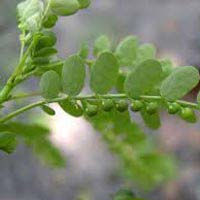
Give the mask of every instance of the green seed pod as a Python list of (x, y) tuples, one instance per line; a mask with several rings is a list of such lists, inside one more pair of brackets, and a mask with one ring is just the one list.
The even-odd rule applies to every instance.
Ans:
[(97, 115), (98, 113), (98, 106), (96, 105), (87, 104), (85, 110), (85, 112), (88, 117), (92, 117)]
[(158, 103), (156, 102), (151, 102), (147, 104), (146, 107), (146, 112), (149, 114), (155, 114), (157, 111), (158, 107)]
[(124, 111), (128, 110), (128, 104), (126, 100), (121, 100), (117, 102), (115, 106), (116, 106), (116, 109), (120, 112), (126, 112)]
[(91, 5), (91, 0), (78, 0), (78, 1), (80, 5), (80, 9), (83, 9), (89, 7), (90, 3)]
[(195, 123), (197, 119), (196, 120), (196, 116), (194, 112), (191, 108), (185, 107), (187, 108), (182, 108), (180, 114), (181, 118), (188, 122), (193, 123)]
[(175, 114), (179, 112), (181, 108), (181, 106), (177, 103), (173, 102), (175, 103), (168, 103), (168, 113), (171, 114)]
[(49, 115), (54, 116), (56, 113), (53, 109), (46, 105), (42, 105), (41, 107), (43, 111)]
[(60, 16), (67, 16), (75, 14), (79, 9), (80, 7), (79, 2), (76, 0), (50, 0), (50, 8), (53, 13)]
[(102, 103), (102, 110), (106, 111), (107, 112), (111, 111), (114, 106), (114, 104), (113, 100), (109, 99), (105, 99), (107, 100), (103, 100)]
[(59, 103), (60, 107), (67, 113), (75, 117), (79, 117), (83, 115), (83, 110), (81, 106), (75, 101), (69, 99), (65, 99), (67, 100), (64, 100), (60, 102)]
[(144, 104), (140, 101), (138, 100), (134, 100), (131, 104), (131, 106), (130, 107), (133, 112), (137, 112), (141, 111), (144, 106)]
[(43, 27), (46, 28), (50, 28), (54, 27), (58, 19), (58, 16), (53, 14), (49, 14), (45, 19), (43, 23)]

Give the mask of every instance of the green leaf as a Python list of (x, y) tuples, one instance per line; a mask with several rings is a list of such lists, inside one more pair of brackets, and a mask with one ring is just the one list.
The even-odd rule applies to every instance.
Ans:
[(40, 89), (43, 97), (47, 99), (57, 98), (56, 97), (58, 96), (60, 89), (61, 84), (60, 83), (60, 78), (59, 76), (55, 71), (51, 70), (47, 72), (42, 75), (40, 82)]
[(79, 4), (80, 4), (80, 8), (83, 9), (89, 7), (89, 6), (91, 2), (91, 0), (78, 0)]
[(162, 66), (163, 74), (162, 75), (163, 79), (170, 75), (170, 74), (173, 70), (173, 65), (171, 61), (167, 59), (163, 59), (165, 60), (161, 60), (160, 62)]
[(114, 196), (113, 200), (132, 200), (136, 198), (136, 196), (132, 191), (131, 189), (120, 189)]
[(39, 39), (36, 45), (35, 50), (38, 51), (43, 48), (48, 47), (53, 47), (56, 43), (57, 39), (56, 38), (55, 32), (54, 34), (52, 31), (43, 31), (43, 34)]
[(13, 152), (15, 149), (17, 144), (16, 135), (12, 133), (8, 132), (0, 132), (0, 150), (1, 150), (9, 154)]
[(146, 126), (149, 127), (149, 128), (155, 130), (153, 129), (158, 129), (161, 125), (160, 117), (158, 113), (151, 114), (147, 113), (145, 109), (143, 109), (141, 113), (141, 115)]
[[(101, 133), (102, 137), (105, 141), (110, 149), (113, 153), (117, 154), (123, 166), (123, 170), (121, 172), (136, 183), (141, 187), (147, 189), (151, 189), (172, 178), (173, 178), (175, 170), (175, 164), (174, 160), (170, 157), (166, 155), (158, 153), (157, 145), (149, 138), (147, 134), (143, 133), (136, 123), (130, 118), (129, 112), (120, 113), (114, 109), (109, 112), (100, 112), (98, 115), (91, 118), (87, 118), (95, 128)], [(148, 159), (150, 156), (151, 154), (151, 159)], [(153, 160), (153, 156), (155, 157)]]
[(126, 79), (127, 74), (123, 72), (120, 72), (116, 83), (116, 88), (117, 92), (122, 93), (124, 93), (124, 83)]
[(57, 50), (54, 48), (50, 47), (47, 47), (43, 48), (37, 51), (36, 52), (34, 56), (35, 57), (42, 57), (51, 56), (57, 53)]
[(64, 167), (66, 163), (66, 160), (64, 156), (59, 150), (59, 149), (55, 147), (52, 143), (49, 138), (50, 136), (50, 130), (42, 125), (36, 124), (30, 124), (16, 123), (11, 122), (4, 124), (0, 124), (0, 131), (3, 132), (7, 131), (15, 135), (23, 140), (27, 146), (33, 149), (33, 151), (41, 160), (43, 162), (49, 166), (54, 167)]
[(198, 84), (199, 80), (199, 74), (198, 70), (191, 66), (182, 66), (184, 67), (180, 67), (172, 72), (163, 82), (160, 89), (161, 96), (165, 98), (166, 100), (171, 101), (177, 100), (181, 98), (187, 94), (189, 92)]
[(49, 115), (53, 116), (54, 115), (57, 113), (50, 107), (46, 105), (42, 105), (41, 107), (43, 111)]
[(58, 16), (54, 14), (53, 15), (50, 11), (48, 14), (47, 12), (47, 15), (44, 20), (43, 23), (44, 28), (50, 28), (54, 27), (58, 19)]
[(75, 101), (69, 100), (71, 99), (68, 99), (64, 100), (60, 102), (59, 103), (60, 107), (67, 113), (75, 117), (79, 117), (83, 115), (83, 110), (81, 106)]
[(106, 35), (101, 35), (103, 36), (98, 37), (95, 41), (93, 53), (96, 57), (97, 56), (102, 53), (107, 52), (109, 52), (111, 49), (111, 45), (109, 39)]
[(161, 65), (158, 61), (154, 60), (146, 60), (138, 65), (133, 72), (132, 72), (128, 75), (126, 80), (125, 83), (125, 92), (131, 97), (136, 99), (140, 97), (141, 95), (145, 95), (149, 93), (148, 92), (152, 90), (152, 88), (156, 86), (160, 81), (161, 79), (162, 69)]
[(137, 56), (138, 41), (137, 37), (132, 36), (128, 36), (122, 41), (120, 43), (116, 49), (116, 55), (119, 60), (119, 61), (120, 66), (127, 66), (132, 65), (132, 64), (135, 60)]
[(63, 91), (64, 93), (69, 95), (72, 96), (78, 95), (81, 91), (84, 85), (85, 77), (86, 73), (85, 72), (85, 66), (83, 60), (77, 55), (72, 55), (74, 56), (70, 56), (65, 62), (63, 67), (62, 76), (62, 83)]
[(94, 93), (95, 92), (97, 94), (105, 94), (111, 90), (115, 85), (118, 77), (119, 69), (119, 65), (116, 58), (115, 57), (112, 53), (107, 52), (102, 54), (101, 54), (92, 67), (91, 70), (90, 86)]
[(32, 64), (38, 66), (43, 66), (49, 64), (50, 60), (48, 57), (36, 57), (32, 59)]
[(78, 53), (79, 56), (83, 59), (87, 59), (87, 58), (89, 54), (89, 45), (88, 44), (84, 42), (84, 44), (83, 42)]
[(200, 106), (200, 92), (198, 92), (197, 98), (197, 102)]
[(156, 49), (154, 45), (152, 44), (147, 44), (149, 43), (145, 44), (144, 44), (139, 47), (137, 54), (137, 62), (139, 63), (149, 59), (154, 59), (156, 55)]
[(60, 16), (67, 16), (75, 14), (79, 9), (80, 6), (78, 0), (51, 0), (50, 3), (50, 8), (53, 13)]
[(19, 21), (19, 28), (22, 30), (35, 31), (39, 30), (40, 26), (40, 22), (42, 19), (42, 15), (44, 7), (43, 2), (39, 0), (27, 0), (18, 4), (17, 9), (17, 13)]

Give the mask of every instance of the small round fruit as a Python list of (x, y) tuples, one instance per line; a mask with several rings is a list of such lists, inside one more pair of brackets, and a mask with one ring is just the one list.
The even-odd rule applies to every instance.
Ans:
[(103, 110), (107, 112), (111, 111), (114, 105), (114, 104), (113, 100), (109, 99), (105, 100), (103, 100), (102, 105), (102, 110)]
[(141, 101), (137, 100), (134, 100), (131, 104), (131, 106), (130, 107), (133, 112), (138, 112), (142, 110), (140, 109), (142, 109), (144, 105)]
[(88, 104), (85, 110), (85, 112), (87, 116), (92, 117), (96, 116), (98, 113), (98, 106), (94, 105), (92, 105)]
[(147, 113), (151, 114), (155, 114), (157, 112), (158, 106), (157, 102), (151, 102), (146, 105), (146, 109)]
[(169, 103), (168, 106), (168, 113), (171, 114), (175, 114), (179, 112), (181, 107), (180, 106), (179, 104), (174, 102), (175, 103)]
[(75, 14), (79, 9), (80, 7), (78, 0), (50, 0), (50, 7), (52, 12), (57, 15), (62, 16), (67, 16)]
[(121, 100), (117, 102), (116, 105), (116, 109), (120, 112), (124, 112), (128, 110), (128, 104), (126, 100)]
[(182, 108), (180, 114), (181, 118), (188, 122), (193, 123), (197, 122), (196, 121), (196, 116), (194, 112), (191, 108), (185, 107), (186, 108)]

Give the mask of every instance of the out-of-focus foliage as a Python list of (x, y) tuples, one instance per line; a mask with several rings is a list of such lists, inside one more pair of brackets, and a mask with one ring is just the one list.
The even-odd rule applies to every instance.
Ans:
[(134, 123), (136, 122), (131, 121), (130, 116), (128, 112), (122, 113), (113, 110), (108, 113), (102, 112), (98, 114), (98, 116), (88, 119), (92, 124), (102, 135), (102, 137), (107, 144), (110, 150), (114, 153), (118, 155), (121, 160), (123, 164), (124, 169), (123, 173), (136, 182), (142, 187), (148, 189), (160, 184), (162, 181), (170, 179), (174, 175), (175, 169), (174, 163), (174, 159), (157, 151), (155, 147), (155, 143), (149, 140), (149, 136), (145, 135), (141, 129)]
[[(25, 144), (33, 149), (33, 152), (36, 153), (39, 158), (46, 164), (53, 167), (61, 167), (65, 166), (65, 159), (61, 152), (53, 145), (49, 138), (50, 134), (50, 130), (44, 126), (31, 124), (32, 125), (26, 124), (25, 124), (14, 122), (16, 123), (9, 123), (5, 125), (1, 124), (0, 126), (0, 130), (1, 132), (6, 131), (4, 130), (9, 131), (9, 134), (15, 135), (18, 139), (20, 141), (24, 141)], [(0, 147), (1, 149), (1, 144)]]

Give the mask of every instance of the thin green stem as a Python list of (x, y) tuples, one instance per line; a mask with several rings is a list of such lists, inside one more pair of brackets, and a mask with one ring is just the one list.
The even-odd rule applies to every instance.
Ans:
[(41, 94), (38, 92), (33, 92), (28, 94), (26, 93), (19, 94), (15, 96), (11, 96), (8, 100), (9, 101), (15, 100), (28, 98), (38, 96)]
[(23, 57), (25, 45), (25, 39), (24, 41), (25, 35), (25, 31), (23, 31), (20, 37), (21, 45), (20, 54), (19, 61), (20, 63)]
[[(3, 89), (1, 90), (0, 95), (0, 103), (2, 103), (8, 100), (9, 98), (9, 94), (11, 91), (16, 85), (17, 84), (16, 79), (21, 73), (24, 66), (27, 58), (34, 45), (38, 38), (37, 35), (33, 37), (33, 40), (29, 46), (25, 53), (24, 52), (24, 44), (22, 44), (21, 49), (20, 57), (21, 57), (18, 65), (11, 76), (10, 77), (7, 82)], [(23, 55), (22, 57), (22, 53), (23, 51)]]
[[(9, 120), (13, 118), (26, 111), (31, 109), (42, 105), (47, 104), (53, 103), (60, 102), (70, 97), (68, 96), (62, 96), (64, 97), (55, 98), (55, 99), (39, 101), (26, 106), (19, 109), (11, 113), (0, 119), (0, 123), (4, 123)], [(98, 98), (105, 99), (127, 99), (131, 101), (132, 99), (125, 94), (108, 94), (106, 95), (102, 95), (98, 97)], [(185, 106), (190, 107), (195, 109), (200, 110), (198, 104), (190, 102), (179, 100), (176, 101), (176, 102), (183, 106)], [(92, 100), (97, 99), (97, 97), (96, 95), (87, 95), (85, 96), (81, 96), (71, 97), (71, 99), (76, 100)], [(141, 96), (140, 99), (151, 101), (161, 101), (163, 100), (161, 96)], [(166, 100), (165, 102), (167, 103)]]

